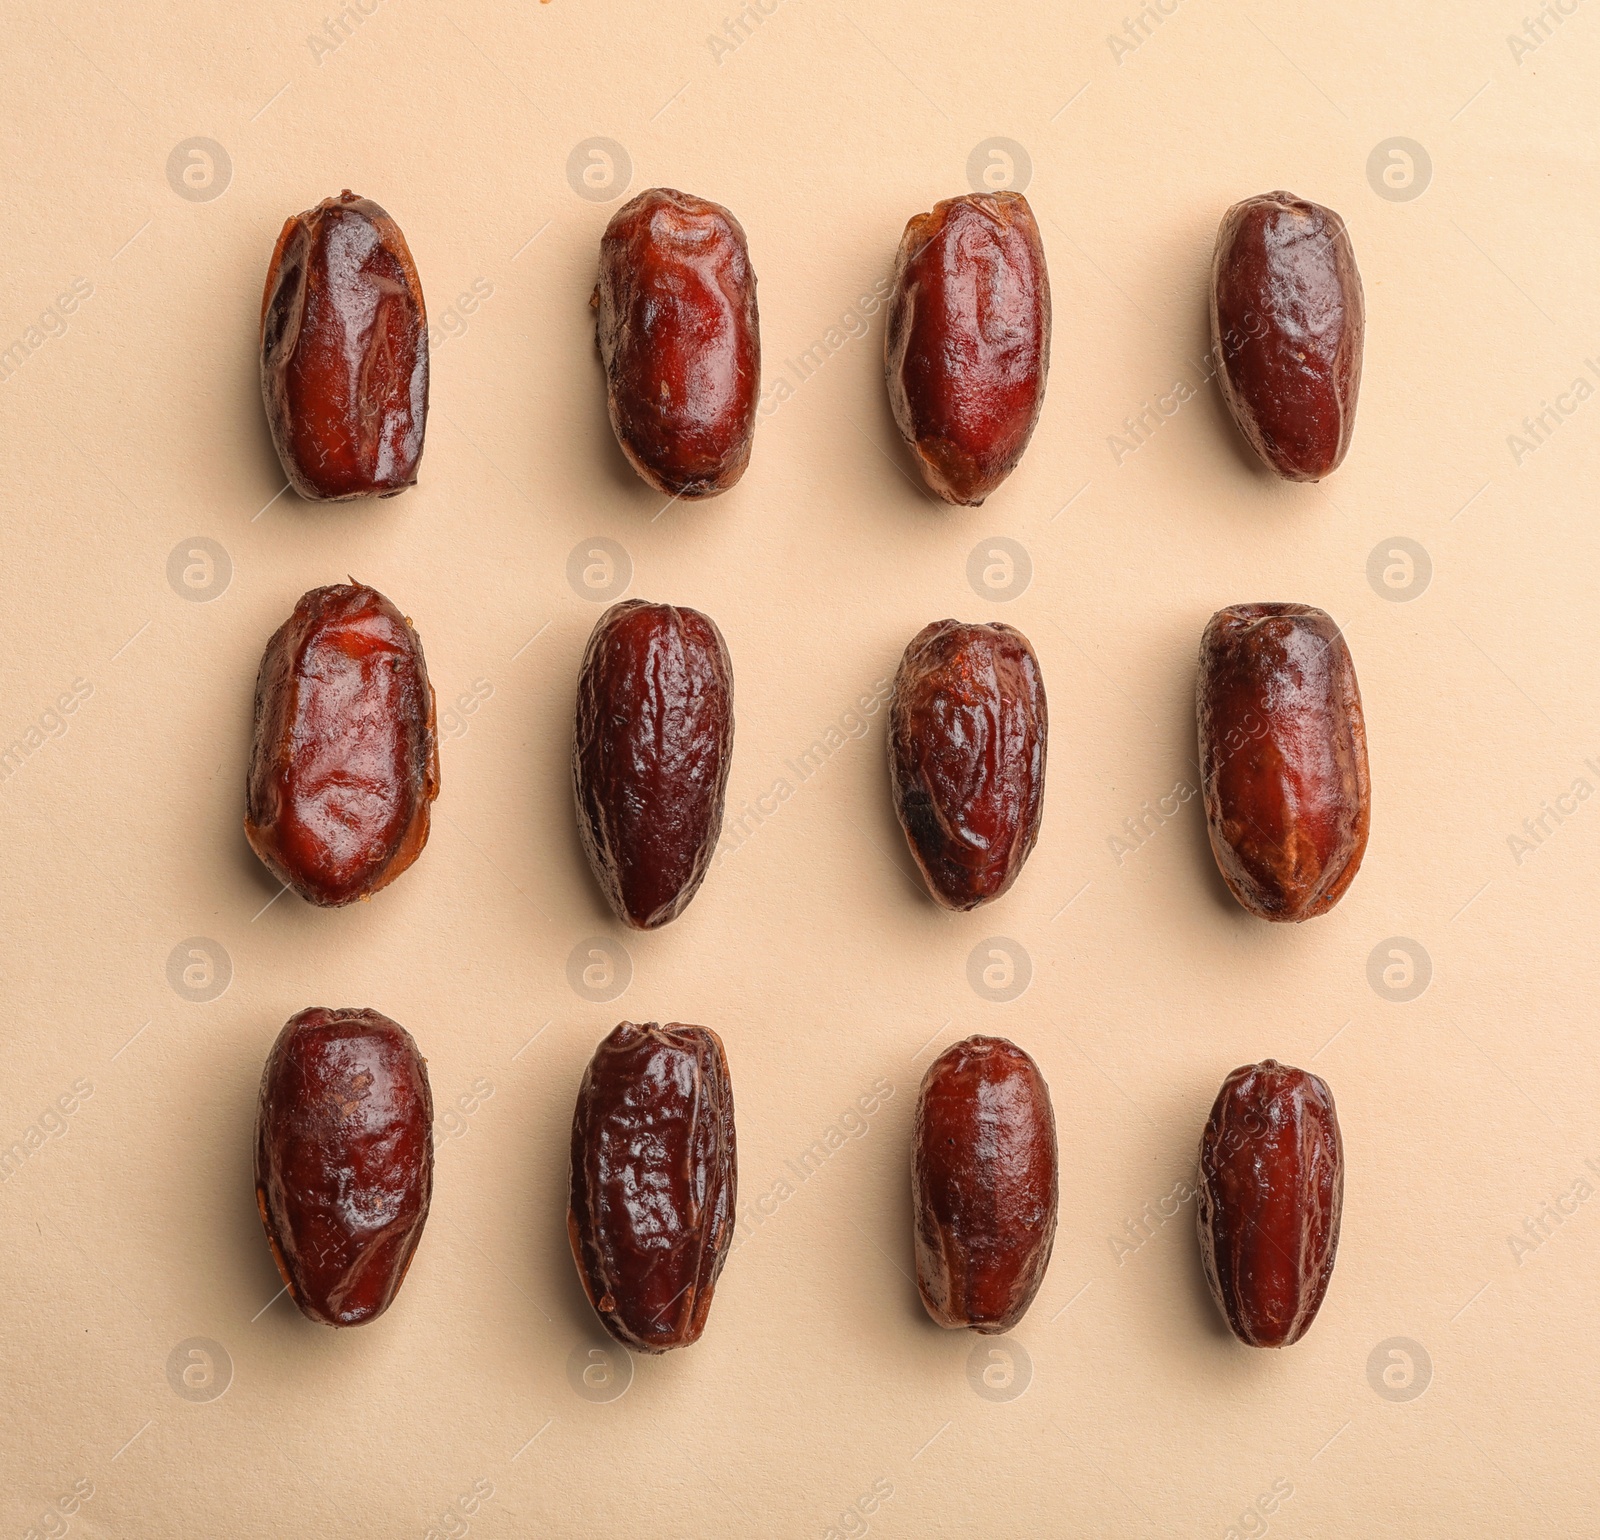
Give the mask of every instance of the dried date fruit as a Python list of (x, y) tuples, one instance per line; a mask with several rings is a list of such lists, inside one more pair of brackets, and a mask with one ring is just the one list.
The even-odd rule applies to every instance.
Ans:
[(435, 703), (420, 640), (408, 619), (383, 595), (365, 585), (345, 584), (310, 590), (268, 643), (257, 676), (245, 827), (251, 847), (277, 878), (314, 905), (336, 906), (371, 897), (414, 863), (428, 840), (431, 804), (440, 790)]
[(885, 337), (886, 372), (892, 415), (930, 490), (949, 504), (979, 506), (1012, 472), (1025, 451), (1041, 411), (1049, 368), (1051, 313), (1049, 280), (1039, 231), (1028, 202), (1019, 192), (970, 194), (944, 201), (908, 222), (897, 255)]
[(906, 648), (896, 676), (891, 703), (888, 739), (891, 782), (897, 816), (932, 898), (946, 909), (971, 910), (1000, 896), (1013, 884), (1036, 841), (1042, 811), (1048, 727), (1046, 699), (1036, 655), (1023, 633), (1001, 623), (967, 624), (946, 620), (926, 625)]
[(580, 670), (575, 717), (573, 779), (581, 840), (596, 878), (616, 916), (635, 929), (654, 929), (672, 920), (689, 904), (705, 876), (720, 833), (733, 738), (733, 678), (726, 645), (714, 621), (696, 610), (630, 599), (608, 609), (592, 632)]
[(652, 1354), (692, 1344), (701, 1337), (734, 1230), (737, 1176), (733, 1101), (725, 1054), (718, 1034), (696, 1025), (623, 1022), (598, 1045), (580, 1084), (572, 1128), (568, 1227), (573, 1256), (589, 1300), (610, 1334), (630, 1348)]
[(943, 1328), (970, 1327), (984, 1334), (1001, 1334), (1015, 1327), (1029, 1308), (1043, 1280), (1053, 1246), (1058, 1210), (1058, 1157), (1055, 1125), (1048, 1086), (1031, 1056), (1002, 1037), (973, 1036), (947, 1049), (929, 1068), (922, 1082), (915, 1117), (913, 1164), (914, 1231), (919, 1291), (930, 1316)]
[(1236, 1337), (1250, 1346), (1279, 1348), (1296, 1342), (1307, 1332), (1321, 1305), (1333, 1270), (1340, 1228), (1344, 1179), (1343, 1147), (1332, 1095), (1325, 1082), (1311, 1073), (1269, 1059), (1233, 1070), (1218, 1093), (1201, 1141), (1197, 1216), (1202, 1262), (1211, 1292)]
[(1348, 451), (1355, 420), (1364, 345), (1364, 295), (1348, 231), (1342, 219), (1330, 209), (1281, 191), (1246, 199), (1227, 210), (1217, 236), (1211, 284), (1211, 330), (1223, 398), (1246, 441), (1274, 473), (1293, 481), (1317, 481), (1336, 469)]
[(420, 1241), (430, 1204), (433, 1174), (432, 1099), (425, 1063), (408, 1031), (375, 1010), (316, 1008), (300, 1011), (281, 1030), (265, 1064), (256, 1117), (254, 1170), (258, 1207), (278, 1269), (296, 1305), (311, 1320), (340, 1327), (364, 1324), (382, 1314), (394, 1300)]
[(428, 326), (421, 285), (405, 239), (393, 218), (375, 202), (346, 191), (286, 221), (269, 264), (261, 315), (261, 383), (270, 428), (285, 474), (301, 497), (322, 501), (393, 495), (416, 483), (424, 442), (429, 386)]
[(1233, 605), (1212, 616), (1201, 642), (1197, 694), (1202, 791), (1212, 849), (1227, 886), (1245, 909), (1264, 919), (1294, 923), (1326, 913), (1343, 895), (1357, 873), (1367, 844), (1370, 818), (1370, 787), (1364, 718), (1353, 662), (1339, 627), (1323, 610), (1299, 603)]
[(752, 449), (760, 382), (760, 345), (756, 285), (743, 228), (727, 208), (669, 188), (643, 191), (615, 213), (602, 238), (599, 279), (589, 302), (596, 313), (596, 336), (607, 382), (609, 416), (620, 446), (637, 473), (658, 491), (686, 499), (706, 498), (731, 489), (746, 471)]

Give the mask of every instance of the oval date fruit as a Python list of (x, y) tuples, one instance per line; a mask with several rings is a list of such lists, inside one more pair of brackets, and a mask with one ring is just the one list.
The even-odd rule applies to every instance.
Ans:
[(950, 504), (977, 506), (1001, 484), (1021, 459), (1040, 415), (1049, 367), (1051, 312), (1049, 281), (1040, 234), (1027, 200), (1017, 192), (969, 194), (939, 203), (907, 223), (897, 255), (885, 337), (886, 374), (892, 413), (929, 489)]
[(892, 788), (897, 816), (931, 895), (944, 908), (967, 911), (998, 897), (1012, 885), (1036, 842), (1042, 810), (1048, 727), (1046, 699), (1036, 655), (1023, 633), (1001, 623), (965, 624), (948, 619), (925, 626), (909, 644), (900, 663), (891, 700), (888, 743)]
[(710, 618), (692, 609), (629, 599), (610, 608), (594, 628), (581, 665), (576, 703), (573, 778), (581, 840), (596, 878), (616, 916), (636, 929), (654, 929), (674, 919), (690, 902), (705, 876), (720, 833), (733, 741), (733, 683), (730, 659), (720, 631)]
[(582, 1078), (572, 1127), (568, 1231), (576, 1266), (591, 1303), (612, 1336), (632, 1349), (652, 1354), (692, 1344), (701, 1336), (732, 1237), (736, 1202), (736, 1150), (732, 1093), (723, 1046), (717, 1034), (701, 1026), (621, 1023), (599, 1044)]
[(422, 288), (399, 225), (378, 204), (347, 191), (287, 220), (269, 264), (261, 316), (261, 382), (271, 433), (286, 475), (301, 497), (322, 501), (393, 495), (415, 484), (424, 441), (429, 385), (428, 329)]
[(1370, 816), (1370, 783), (1362, 706), (1351, 655), (1337, 624), (1322, 610), (1302, 604), (1270, 603), (1229, 606), (1212, 617), (1201, 641), (1197, 696), (1202, 787), (1211, 845), (1223, 878), (1242, 906), (1262, 919), (1298, 922), (1325, 913), (1340, 899), (1355, 877), (1367, 844)]
[(969, 1327), (986, 1334), (1001, 1334), (1017, 1326), (1042, 1283), (1052, 1250), (1058, 1211), (1058, 1157), (1054, 1118), (1048, 1087), (1032, 1057), (1002, 1037), (973, 1036), (950, 1047), (932, 1063), (923, 1079), (914, 1121), (913, 1194), (918, 1285), (926, 1309), (940, 1327)]
[(727, 208), (669, 188), (646, 190), (623, 206), (611, 220), (602, 239), (599, 278), (590, 301), (597, 318), (596, 335), (606, 377), (610, 420), (624, 454), (642, 478), (658, 491), (691, 500), (715, 495), (735, 486), (750, 462), (760, 381), (760, 345), (756, 286), (742, 226)]
[(1228, 210), (1219, 229), (1212, 271), (1211, 328), (1223, 398), (1246, 441), (1274, 472), (1291, 481), (1316, 481), (1331, 473), (1345, 457), (1354, 427), (1364, 345), (1364, 296), (1351, 242), (1342, 218), (1327, 208), (1280, 191), (1247, 199)]
[(251, 847), (278, 879), (318, 906), (338, 906), (369, 897), (399, 876), (420, 854), (428, 839), (431, 804), (440, 790), (435, 705), (419, 638), (406, 617), (383, 595), (365, 585), (345, 584), (310, 590), (267, 644), (257, 677), (245, 828)]
[(1307, 1332), (1323, 1301), (1334, 1264), (1340, 1228), (1344, 1178), (1342, 1141), (1332, 1095), (1323, 1079), (1270, 1059), (1233, 1070), (1219, 1092), (1201, 1141), (1197, 1217), (1202, 1260), (1211, 1293), (1238, 1339), (1255, 1347), (1282, 1347), (1299, 1340)]
[(316, 1322), (339, 1327), (365, 1324), (391, 1305), (415, 1253), (429, 1210), (433, 1178), (432, 1099), (425, 1063), (408, 1031), (373, 1010), (311, 1008), (297, 1013), (282, 1029), (268, 1057), (260, 1088), (255, 1134), (255, 1181), (259, 1211), (280, 1273), (300, 1311)]

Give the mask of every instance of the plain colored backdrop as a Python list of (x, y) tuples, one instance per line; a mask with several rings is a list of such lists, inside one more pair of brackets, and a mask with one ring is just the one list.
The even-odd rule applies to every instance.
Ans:
[[(17, 0), (0, 62), (6, 213), (0, 228), (0, 1042), (0, 1357), (3, 1532), (98, 1536), (757, 1535), (1451, 1536), (1593, 1528), (1600, 1184), (1594, 1008), (1600, 741), (1595, 658), (1600, 311), (1594, 280), (1600, 11), (1216, 0), (995, 6), (775, 0), (739, 19), (719, 3), (372, 1), (337, 15), (304, 0), (88, 9)], [(304, 589), (354, 575), (414, 618), (440, 699), (443, 789), (424, 857), (373, 903), (322, 913), (276, 891), (240, 830), (253, 678), (264, 643)], [(581, 1294), (564, 1235), (566, 1144), (575, 1086), (595, 1042), (619, 1019), (705, 1022), (725, 1038), (737, 1104), (743, 1227), (698, 1347), (632, 1365), (609, 1351)], [(426, 1054), (440, 1116), (434, 1210), (405, 1288), (384, 1320), (344, 1334), (310, 1326), (282, 1297), (251, 1194), (250, 1131), (262, 1061), (283, 1020), (305, 1005), (371, 1005), (408, 1026)], [(1366, 704), (1375, 805), (1365, 867), (1334, 913), (1297, 929), (1250, 919), (1219, 882), (1193, 790), (1195, 649), (1214, 609), (1249, 599), (1314, 602), (1345, 627)], [(283, 493), (256, 380), (260, 287), (283, 218), (347, 187), (383, 203), (409, 238), (436, 333), (422, 483), (393, 501), (315, 508)], [(621, 935), (579, 850), (567, 767), (576, 663), (607, 595), (690, 603), (718, 620), (734, 658), (738, 724), (723, 849), (694, 905), (662, 933)], [(608, 427), (588, 305), (601, 230), (626, 193), (665, 183), (721, 201), (743, 220), (759, 280), (766, 396), (749, 474), (727, 497), (669, 508), (625, 467)], [(983, 182), (1025, 187), (1040, 221), (1054, 288), (1053, 372), (1035, 440), (1015, 475), (981, 510), (947, 510), (918, 491), (884, 400), (880, 295), (906, 218)], [(888, 801), (881, 701), (906, 640), (941, 616), (1016, 624), (1040, 653), (1052, 728), (1042, 837), (1015, 889), (986, 911), (951, 918), (920, 893)], [(940, 1048), (972, 1031), (1008, 1035), (1033, 1053), (1051, 1084), (1061, 1143), (1061, 1225), (1042, 1293), (1006, 1344), (933, 1328), (911, 1283), (907, 1144), (919, 1077)], [(1365, 283), (1369, 336), (1353, 449), (1323, 486), (1283, 485), (1252, 462), (1207, 379), (1206, 291), (1214, 230), (1230, 202), (1281, 186), (1344, 214)], [(1305, 1341), (1279, 1354), (1236, 1345), (1204, 1291), (1187, 1192), (1202, 1122), (1226, 1072), (1269, 1054), (1323, 1074), (1338, 1100), (1349, 1165), (1343, 1239), (1325, 1308)]]

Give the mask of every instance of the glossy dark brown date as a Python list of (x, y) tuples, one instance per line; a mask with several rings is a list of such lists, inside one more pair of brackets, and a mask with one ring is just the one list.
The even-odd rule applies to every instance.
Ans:
[(1232, 1071), (1220, 1090), (1201, 1140), (1197, 1215), (1202, 1261), (1210, 1290), (1236, 1337), (1254, 1347), (1282, 1347), (1296, 1342), (1307, 1332), (1323, 1301), (1334, 1264), (1340, 1229), (1344, 1181), (1343, 1147), (1332, 1094), (1321, 1078), (1270, 1059)]
[(1013, 884), (1036, 841), (1042, 812), (1048, 729), (1047, 704), (1037, 657), (1023, 633), (1001, 623), (967, 624), (946, 620), (929, 624), (909, 643), (898, 669), (891, 703), (888, 742), (891, 782), (897, 816), (932, 897), (945, 908), (967, 911), (999, 897)]
[(1280, 476), (1293, 481), (1316, 481), (1331, 473), (1344, 458), (1353, 434), (1364, 349), (1364, 293), (1345, 222), (1330, 209), (1280, 191), (1248, 199), (1228, 209), (1219, 229), (1212, 271), (1211, 328), (1222, 394), (1241, 433), (1265, 464)]
[(568, 1229), (574, 1259), (589, 1299), (609, 1333), (630, 1348), (652, 1354), (692, 1344), (701, 1336), (733, 1235), (737, 1178), (733, 1099), (723, 1047), (717, 1034), (700, 1026), (621, 1023), (600, 1043), (582, 1078), (572, 1127)]
[(372, 896), (414, 863), (428, 839), (431, 805), (440, 787), (434, 698), (419, 638), (407, 618), (383, 595), (365, 585), (345, 584), (316, 589), (305, 594), (265, 648), (256, 683), (252, 753), (247, 779), (246, 833), (252, 848), (277, 878), (314, 905), (337, 906)]
[(1197, 697), (1202, 788), (1211, 846), (1224, 879), (1238, 901), (1254, 915), (1273, 921), (1303, 921), (1332, 909), (1353, 881), (1366, 848), (1370, 819), (1370, 786), (1364, 718), (1353, 662), (1342, 634), (1327, 613), (1308, 605), (1271, 603), (1230, 606), (1212, 617), (1201, 641)]
[(1017, 192), (970, 194), (942, 202), (907, 223), (897, 255), (885, 337), (886, 374), (893, 417), (931, 492), (953, 504), (978, 506), (1003, 482), (1022, 458), (1041, 411), (1050, 359), (1051, 307), (1049, 281), (1040, 234), (1027, 200)]
[(261, 383), (271, 433), (286, 475), (301, 497), (322, 501), (393, 495), (416, 483), (424, 443), (429, 383), (427, 320), (421, 285), (409, 250), (397, 223), (378, 204), (348, 191), (286, 221), (273, 253), (264, 291), (261, 320)]
[(1043, 1280), (1052, 1250), (1058, 1214), (1058, 1158), (1055, 1125), (1048, 1086), (1031, 1056), (1006, 1039), (974, 1035), (944, 1051), (924, 1075), (916, 1111), (912, 1176), (918, 1285), (925, 1307), (937, 1324), (999, 1335), (1022, 1320)]
[(606, 377), (610, 420), (623, 452), (640, 476), (658, 491), (687, 499), (705, 498), (728, 490), (742, 477), (751, 455), (760, 385), (760, 342), (756, 287), (743, 228), (727, 208), (669, 188), (642, 192), (616, 212), (602, 238), (599, 279), (592, 295), (597, 341)]
[(632, 928), (653, 929), (675, 918), (689, 903), (706, 875), (720, 832), (733, 740), (733, 678), (727, 648), (713, 620), (696, 610), (630, 599), (607, 610), (592, 632), (580, 669), (575, 717), (573, 777), (581, 839), (595, 877), (615, 914)]
[(255, 1130), (255, 1182), (259, 1211), (280, 1273), (297, 1306), (311, 1320), (340, 1328), (368, 1323), (390, 1307), (411, 1262), (428, 1216), (433, 1176), (432, 1101), (425, 1063), (408, 1031), (373, 1010), (310, 1008), (289, 1019), (272, 1048), (262, 1077)]

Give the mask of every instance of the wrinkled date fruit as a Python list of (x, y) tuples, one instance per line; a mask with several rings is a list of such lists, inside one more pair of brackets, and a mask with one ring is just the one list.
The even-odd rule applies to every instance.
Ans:
[(701, 1336), (733, 1234), (736, 1199), (736, 1156), (733, 1100), (723, 1045), (717, 1034), (698, 1025), (619, 1024), (597, 1047), (579, 1089), (572, 1130), (568, 1227), (574, 1259), (589, 1299), (611, 1336), (637, 1351), (657, 1353), (694, 1343)]
[(255, 1133), (255, 1181), (259, 1211), (280, 1273), (300, 1311), (314, 1321), (338, 1327), (364, 1324), (386, 1311), (401, 1286), (423, 1231), (430, 1204), (433, 1178), (432, 1097), (424, 1061), (408, 1031), (373, 1010), (310, 1008), (289, 1019), (269, 1054), (261, 1083)]
[(756, 286), (742, 225), (726, 208), (692, 195), (662, 188), (647, 190), (620, 208), (602, 238), (599, 278), (590, 302), (597, 315), (596, 337), (606, 376), (610, 419), (622, 451), (641, 477), (658, 491), (687, 499), (708, 498), (735, 486), (750, 462), (760, 381), (760, 346)]
[(986, 1334), (1006, 1333), (1022, 1319), (1041, 1285), (1051, 1255), (1058, 1213), (1058, 1161), (1055, 1125), (1048, 1086), (1031, 1056), (1006, 1039), (975, 1035), (949, 1048), (930, 1066), (922, 1082), (915, 1118), (913, 1164), (915, 1243), (919, 1290), (930, 1316), (943, 1328), (969, 1327)]
[(1004, 481), (1021, 459), (1040, 415), (1049, 367), (1051, 306), (1048, 275), (1039, 231), (1026, 199), (1019, 192), (970, 194), (942, 202), (907, 224), (897, 255), (885, 337), (886, 374), (893, 416), (930, 490), (950, 504), (977, 506)]
[(897, 816), (932, 897), (944, 908), (969, 911), (1000, 896), (1012, 885), (1035, 844), (1042, 812), (1047, 741), (1047, 704), (1036, 654), (1022, 633), (1002, 623), (967, 624), (946, 620), (928, 624), (907, 646), (896, 677), (891, 704), (888, 741), (891, 781)]
[(399, 225), (378, 204), (348, 191), (286, 221), (269, 264), (261, 315), (261, 381), (271, 433), (286, 475), (301, 497), (322, 501), (393, 495), (415, 484), (424, 441), (429, 377), (427, 319), (420, 281)]
[(1273, 603), (1231, 606), (1212, 617), (1201, 642), (1197, 692), (1201, 776), (1211, 846), (1224, 880), (1242, 906), (1262, 919), (1298, 922), (1325, 913), (1340, 899), (1358, 872), (1370, 830), (1370, 785), (1362, 705), (1351, 656), (1340, 629), (1324, 611), (1308, 605)]
[(1201, 1141), (1197, 1219), (1203, 1266), (1213, 1296), (1235, 1335), (1249, 1346), (1282, 1348), (1305, 1335), (1321, 1306), (1334, 1264), (1340, 1228), (1344, 1178), (1343, 1148), (1333, 1098), (1325, 1082), (1314, 1075), (1269, 1059), (1233, 1070), (1216, 1099)]
[(406, 617), (375, 589), (350, 583), (308, 591), (266, 646), (256, 683), (252, 756), (247, 779), (246, 834), (254, 851), (279, 880), (316, 905), (334, 907), (372, 896), (412, 865), (428, 840), (431, 804), (440, 790), (435, 707), (420, 640)]
[(654, 929), (674, 919), (690, 902), (705, 876), (720, 833), (733, 738), (733, 680), (727, 648), (713, 620), (696, 610), (630, 599), (608, 609), (590, 637), (580, 671), (575, 718), (573, 777), (581, 839), (596, 878), (616, 916), (635, 929)]
[(1219, 229), (1212, 273), (1211, 327), (1223, 396), (1240, 431), (1262, 460), (1282, 478), (1315, 482), (1335, 470), (1346, 454), (1354, 427), (1364, 345), (1364, 295), (1348, 232), (1340, 216), (1326, 208), (1281, 191), (1245, 200), (1229, 209)]

